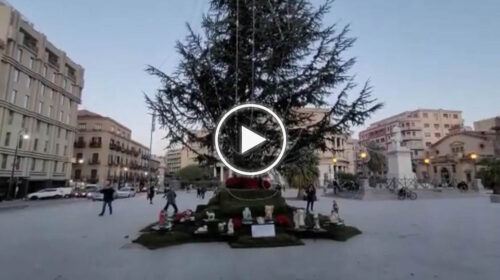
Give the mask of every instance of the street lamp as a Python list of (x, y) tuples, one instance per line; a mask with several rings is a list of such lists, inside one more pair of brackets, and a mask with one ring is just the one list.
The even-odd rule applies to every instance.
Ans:
[(336, 165), (335, 165), (338, 161), (338, 160), (335, 156), (332, 160), (333, 165), (334, 164), (332, 168), (333, 170), (333, 178), (335, 181), (336, 177)]
[(78, 163), (81, 164), (85, 163), (84, 162), (84, 160), (85, 159), (82, 158), (78, 159)]
[(19, 143), (21, 139), (25, 140), (29, 139), (29, 133), (28, 135), (25, 129), (23, 129), (19, 131), (17, 135), (16, 146), (13, 163), (12, 166), (11, 175), (10, 177), (8, 190), (6, 198), (9, 199), (10, 199), (10, 197), (12, 189), (12, 185), (14, 178), (15, 166), (16, 168), (17, 162), (17, 156), (19, 147)]
[(474, 173), (474, 179), (477, 178), (477, 170), (476, 163), (478, 156), (475, 152), (474, 152), (470, 154), (470, 159), (471, 159), (473, 163)]
[(427, 178), (430, 179), (430, 168), (429, 170), (431, 160), (429, 158), (425, 158), (424, 160), (425, 166), (426, 164), (427, 174)]
[(360, 158), (362, 159), (363, 169), (364, 176), (367, 176), (367, 171), (366, 162), (365, 162), (367, 157), (367, 153), (363, 151), (363, 152), (360, 153)]

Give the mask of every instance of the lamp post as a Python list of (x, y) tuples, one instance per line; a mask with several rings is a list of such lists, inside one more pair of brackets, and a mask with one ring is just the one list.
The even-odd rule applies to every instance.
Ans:
[(366, 163), (365, 161), (367, 157), (367, 153), (363, 151), (363, 152), (360, 153), (360, 157), (362, 161), (363, 165), (363, 174), (366, 178), (367, 176), (366, 167)]
[(25, 140), (29, 139), (29, 135), (27, 134), (26, 130), (23, 129), (18, 132), (16, 142), (16, 147), (15, 151), (14, 158), (11, 171), (11, 175), (10, 177), (8, 190), (6, 198), (9, 199), (11, 194), (13, 181), (14, 179), (14, 174), (17, 163), (17, 157), (19, 146), (20, 139)]
[(430, 180), (430, 162), (431, 162), (429, 158), (425, 158), (424, 160), (425, 166), (426, 164), (427, 174), (427, 178), (429, 182)]
[(332, 160), (333, 165), (332, 170), (333, 168), (333, 178), (335, 181), (336, 177), (336, 164), (338, 161), (338, 160), (335, 156)]
[(476, 164), (478, 156), (475, 152), (474, 152), (470, 154), (470, 159), (472, 160), (473, 164), (474, 175), (473, 179), (477, 178), (477, 169)]

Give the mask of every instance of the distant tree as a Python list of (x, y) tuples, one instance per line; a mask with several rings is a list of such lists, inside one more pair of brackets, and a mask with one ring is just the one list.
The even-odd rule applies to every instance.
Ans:
[(191, 182), (210, 179), (211, 177), (210, 171), (207, 167), (203, 167), (198, 165), (189, 165), (179, 170), (176, 175), (181, 181), (186, 182)]
[[(202, 34), (196, 34), (188, 24), (187, 28), (188, 34), (184, 40), (176, 43), (180, 61), (174, 73), (167, 74), (152, 66), (147, 67), (147, 73), (159, 78), (161, 86), (153, 97), (145, 96), (148, 107), (156, 112), (160, 124), (166, 131), (166, 136), (171, 146), (180, 143), (190, 148), (190, 143), (196, 143), (205, 149), (192, 149), (198, 155), (200, 160), (212, 164), (218, 160), (213, 155), (213, 131), (222, 114), (237, 104), (253, 102), (267, 106), (280, 115), (288, 130), (289, 148), (282, 164), (295, 162), (306, 151), (327, 149), (327, 143), (336, 134), (347, 133), (352, 126), (361, 125), (382, 105), (371, 97), (371, 88), (367, 82), (358, 89), (353, 76), (348, 72), (357, 60), (345, 56), (347, 51), (353, 46), (355, 39), (349, 36), (349, 26), (323, 25), (321, 20), (329, 13), (332, 1), (328, 0), (316, 9), (308, 0), (225, 0), (211, 0), (209, 12), (202, 19)], [(326, 112), (319, 121), (311, 123), (312, 113), (300, 113), (296, 110), (307, 106), (326, 108)], [(276, 153), (249, 159), (248, 165), (268, 162)], [(209, 133), (202, 135), (192, 132), (201, 129)], [(274, 132), (269, 128), (268, 133)]]
[(383, 173), (386, 169), (387, 167), (387, 161), (385, 153), (385, 149), (379, 145), (373, 142), (372, 142), (367, 145), (367, 148), (369, 155), (370, 160), (368, 161), (367, 166), (368, 168), (372, 173), (379, 174)]
[(500, 159), (485, 159), (478, 163), (478, 165), (482, 166), (478, 173), (478, 177), (481, 179), (484, 186), (490, 189), (492, 189), (494, 194), (500, 194)]
[(313, 151), (307, 151), (300, 157), (296, 161), (285, 164), (281, 166), (280, 170), (283, 175), (287, 181), (290, 187), (298, 189), (297, 197), (302, 197), (305, 188), (310, 184), (314, 184), (318, 180), (320, 173), (318, 167), (318, 158), (317, 154)]

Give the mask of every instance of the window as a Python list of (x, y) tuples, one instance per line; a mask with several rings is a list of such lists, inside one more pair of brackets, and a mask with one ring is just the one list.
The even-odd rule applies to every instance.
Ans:
[(42, 162), (42, 172), (46, 172), (47, 171), (46, 168), (47, 162), (48, 161), (44, 160)]
[(53, 169), (53, 173), (56, 173), (57, 172), (57, 168), (58, 162), (56, 161), (54, 161)]
[(448, 114), (446, 113), (444, 113), (443, 116), (443, 118), (448, 118)]
[(43, 152), (46, 153), (48, 152), (48, 149), (49, 141), (45, 141)]
[(98, 123), (94, 125), (95, 130), (101, 130), (102, 128), (102, 124)]
[(23, 139), (21, 136), (19, 139), (18, 146), (19, 144), (19, 149), (22, 149), (23, 145)]
[(434, 124), (434, 128), (436, 129), (439, 129), (439, 124)]
[(36, 122), (36, 132), (39, 133), (40, 133), (41, 127), (41, 122), (42, 121), (38, 120)]
[(4, 146), (9, 146), (10, 144), (10, 139), (11, 133), (9, 132), (7, 132), (5, 137)]
[(38, 139), (34, 139), (34, 143), (33, 150), (34, 151), (36, 152), (38, 149)]
[(68, 140), (70, 132), (71, 131), (66, 131), (65, 135), (64, 139), (65, 137), (65, 140)]
[(68, 115), (70, 114), (66, 115), (66, 123), (69, 124), (70, 124), (70, 115)]
[(423, 117), (425, 118), (428, 118), (428, 113), (423, 113)]
[(29, 64), (29, 68), (32, 69), (34, 68), (35, 64), (34, 58), (32, 57), (30, 57)]
[(67, 146), (65, 145), (63, 149), (63, 156), (67, 156)]
[(431, 137), (431, 133), (426, 132), (425, 135), (425, 137)]
[(40, 97), (43, 98), (44, 98), (45, 92), (45, 85), (43, 84), (41, 84)]
[(51, 100), (53, 100), (54, 99), (55, 91), (51, 89), (49, 89), (50, 95), (49, 95)]
[(37, 108), (37, 112), (38, 114), (42, 114), (43, 108), (43, 102), (41, 101), (39, 102), (38, 103)]
[(55, 73), (51, 71), (50, 74), (50, 78), (51, 82), (55, 83)]
[(444, 127), (445, 128), (449, 128), (451, 126), (449, 124), (445, 124)]
[(51, 104), (51, 107), (50, 105), (47, 113), (48, 117), (52, 117), (53, 106)]
[(15, 69), (14, 68), (13, 77), (15, 83), (16, 81), (16, 84), (19, 80), (19, 74), (20, 76), (19, 70)]
[(58, 155), (59, 155), (59, 144), (57, 143), (56, 145), (55, 154)]
[(458, 119), (458, 114), (453, 114), (453, 118), (455, 119)]
[(14, 116), (14, 112), (11, 110), (9, 110), (8, 115), (8, 123), (10, 126), (13, 122)]
[(2, 154), (2, 156), (1, 169), (6, 169), (7, 165), (7, 160), (8, 156), (6, 154)]
[(42, 73), (41, 73), (44, 78), (47, 74), (47, 66), (45, 65), (43, 65), (42, 69)]
[(433, 134), (436, 136), (434, 137), (438, 137), (438, 138), (442, 136), (440, 135), (442, 134), (438, 133)]
[(64, 104), (64, 97), (61, 93), (60, 98), (60, 106), (63, 106)]
[(17, 90), (12, 90), (9, 101), (10, 103), (14, 104), (16, 103), (17, 95)]
[(57, 138), (60, 138), (61, 137), (62, 129), (59, 127), (58, 129)]
[(81, 171), (80, 169), (76, 169), (75, 172), (75, 176), (74, 174), (75, 179), (79, 180), (80, 178), (81, 180)]
[(86, 123), (79, 123), (78, 125), (78, 129), (85, 130), (86, 128)]
[(36, 159), (33, 158), (31, 162), (31, 169), (30, 167), (31, 171), (34, 171), (36, 167)]
[(31, 88), (32, 84), (32, 82), (33, 82), (31, 77), (27, 76), (26, 83), (26, 88), (29, 88), (27, 89)]
[(426, 147), (430, 147), (431, 146), (431, 142), (427, 142), (425, 143)]
[(27, 128), (27, 117), (26, 116), (22, 116), (22, 128)]
[(24, 100), (24, 105), (23, 103), (24, 108), (28, 108), (29, 106), (29, 95), (25, 95)]
[(455, 173), (456, 173), (456, 165), (452, 165), (452, 172)]
[(66, 171), (66, 167), (67, 163), (62, 163), (61, 170), (61, 172), (65, 173)]
[(63, 78), (62, 83), (63, 81), (62, 87), (65, 89), (66, 88), (67, 80)]
[(437, 166), (434, 166), (433, 169), (434, 173), (437, 173)]
[(51, 125), (47, 124), (46, 135), (49, 136), (50, 134), (50, 126)]
[(21, 49), (17, 49), (16, 51), (16, 55), (15, 58), (18, 62), (22, 62), (22, 58), (23, 52)]

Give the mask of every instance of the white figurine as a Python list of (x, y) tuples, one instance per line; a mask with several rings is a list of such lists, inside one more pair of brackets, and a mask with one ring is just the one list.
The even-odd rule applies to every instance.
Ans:
[(229, 235), (233, 235), (234, 233), (234, 225), (232, 219), (229, 219), (227, 226), (227, 234)]
[(206, 233), (208, 232), (208, 228), (207, 225), (205, 225), (203, 226), (198, 228), (195, 232), (195, 234)]
[(224, 232), (225, 227), (226, 223), (224, 222), (222, 222), (218, 224), (218, 231), (220, 232)]
[(313, 217), (314, 217), (314, 230), (321, 230), (319, 218), (319, 214), (317, 213), (315, 213)]
[(298, 214), (298, 221), (299, 227), (305, 227), (305, 213), (304, 209), (299, 209), (297, 210)]
[(264, 224), (265, 222), (265, 221), (264, 217), (260, 217), (260, 216), (256, 218), (257, 223), (260, 225)]
[(265, 208), (265, 220), (268, 221), (272, 221), (273, 219), (273, 217), (274, 205), (266, 205)]
[(338, 213), (339, 212), (333, 211), (332, 211), (330, 216), (329, 219), (332, 224), (343, 224), (343, 220), (340, 217)]
[(247, 206), (243, 211), (242, 215), (243, 217), (243, 221), (252, 221), (252, 215), (250, 210)]
[(212, 221), (215, 220), (215, 213), (213, 212), (206, 211), (208, 212), (206, 212), (207, 218), (208, 221)]
[(299, 215), (298, 211), (294, 211), (293, 216), (293, 218), (294, 226), (296, 230), (299, 229), (300, 225), (299, 224)]

